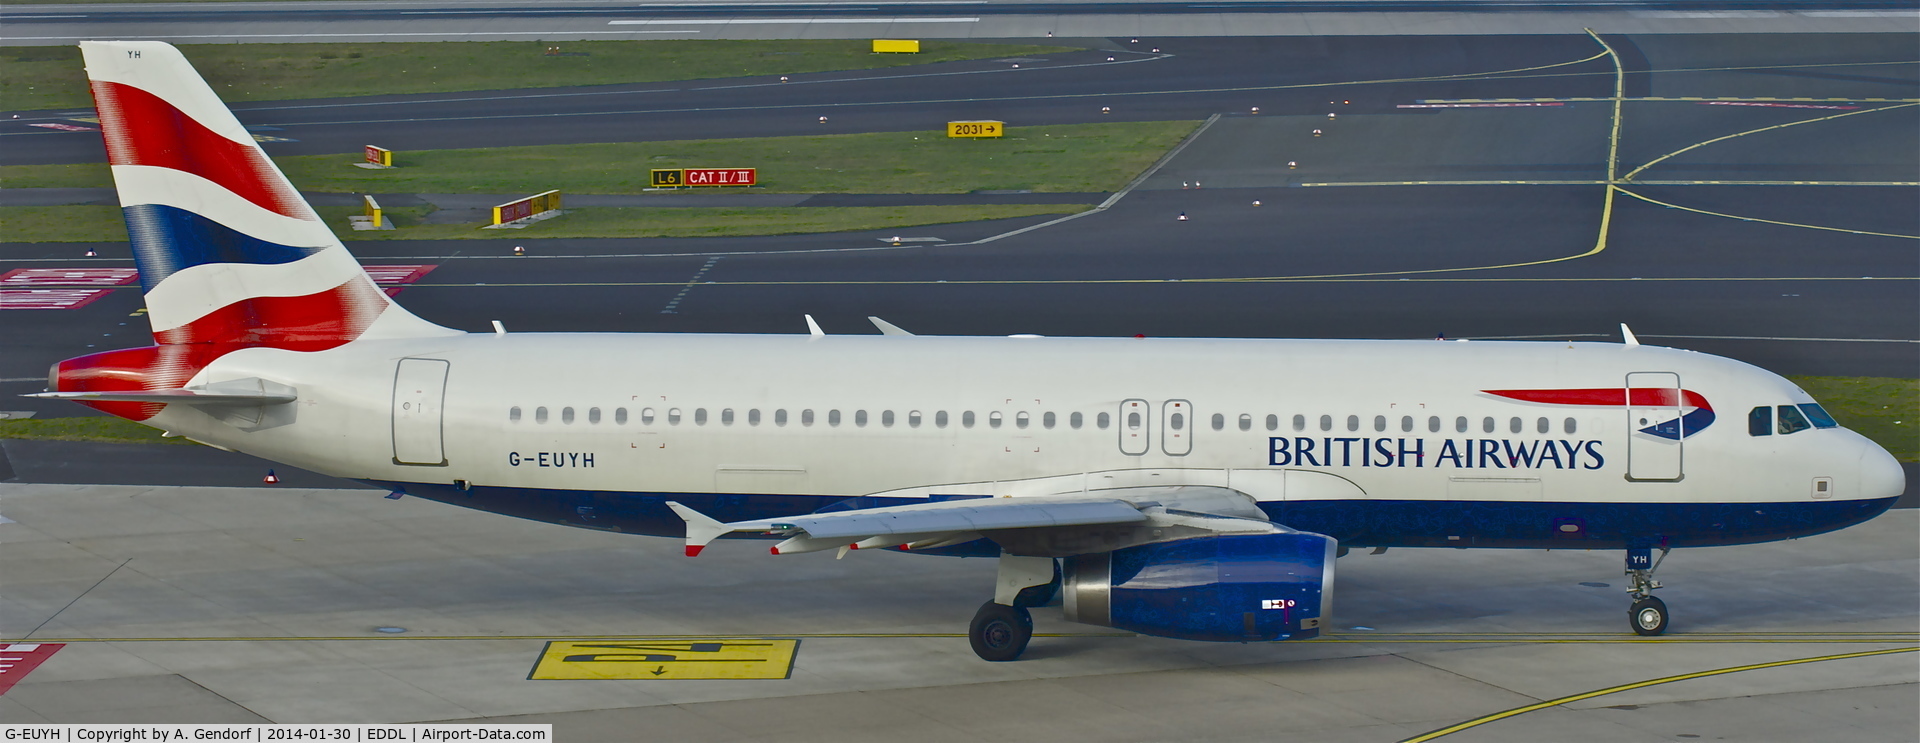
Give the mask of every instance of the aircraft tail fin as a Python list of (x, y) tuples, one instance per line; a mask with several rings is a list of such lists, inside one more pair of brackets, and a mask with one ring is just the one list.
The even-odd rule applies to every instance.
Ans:
[(328, 349), (362, 337), (401, 337), (443, 335), (456, 332), (427, 323), (394, 304), (372, 281), (183, 55), (169, 44), (145, 41), (88, 41), (81, 46), (157, 344), (239, 344), (307, 351)]

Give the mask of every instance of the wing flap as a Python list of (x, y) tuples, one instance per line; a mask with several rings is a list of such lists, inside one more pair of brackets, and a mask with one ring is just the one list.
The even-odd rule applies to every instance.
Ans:
[(695, 555), (710, 541), (728, 533), (757, 532), (805, 538), (794, 547), (832, 544), (844, 539), (848, 543), (889, 536), (926, 536), (994, 530), (1145, 522), (1149, 517), (1132, 504), (1117, 499), (1081, 499), (1038, 498), (1001, 498), (946, 501), (728, 523), (721, 523), (677, 502), (667, 504), (688, 523), (687, 555)]

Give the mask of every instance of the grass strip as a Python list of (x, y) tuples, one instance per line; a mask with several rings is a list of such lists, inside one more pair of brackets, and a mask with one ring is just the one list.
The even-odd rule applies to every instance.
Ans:
[[(427, 224), (422, 221), (432, 210), (429, 206), (386, 209), (397, 230), (352, 232), (348, 217), (362, 213), (355, 207), (325, 207), (317, 210), (336, 234), (349, 241), (436, 239), (722, 237), (863, 231), (1080, 212), (1090, 205), (955, 205), (867, 207), (768, 207), (710, 208), (594, 207), (567, 210), (568, 214), (518, 230), (483, 230), (485, 217), (476, 214), (473, 222), (457, 224)], [(128, 238), (118, 206), (75, 205), (47, 207), (0, 207), (0, 232), (9, 242), (123, 242)]]
[[(180, 45), (181, 50), (226, 102), (239, 102), (643, 83), (887, 68), (965, 60), (1036, 55), (1076, 50), (1067, 47), (926, 40), (917, 54), (872, 54), (869, 39), (852, 40), (712, 40), (420, 42)], [(0, 96), (11, 110), (85, 109), (90, 116), (92, 104), (78, 47), (74, 46), (0, 47)]]
[(1795, 376), (1788, 378), (1811, 395), (1843, 426), (1853, 430), (1880, 444), (1902, 462), (1920, 462), (1920, 379), (1868, 377)]
[(0, 439), (18, 439), (107, 442), (116, 443), (192, 444), (184, 438), (163, 438), (159, 430), (128, 420), (110, 416), (97, 416), (14, 419), (0, 420)]
[[(1120, 188), (1192, 132), (1199, 121), (1161, 121), (1015, 127), (1002, 139), (951, 139), (936, 131), (434, 150), (400, 151), (392, 170), (354, 168), (360, 153), (274, 157), (293, 185), (305, 191), (345, 193), (536, 193), (558, 188), (565, 193), (638, 194), (651, 187), (651, 168), (758, 167), (759, 193), (963, 193), (986, 190), (1027, 190), (1037, 192), (1111, 192)], [(0, 166), (0, 182), (10, 188), (111, 187), (111, 175), (105, 163)]]

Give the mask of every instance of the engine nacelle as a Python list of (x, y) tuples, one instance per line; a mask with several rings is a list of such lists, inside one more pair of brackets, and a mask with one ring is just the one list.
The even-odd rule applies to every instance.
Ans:
[(1233, 642), (1316, 638), (1330, 605), (1337, 541), (1324, 535), (1302, 532), (1217, 535), (1135, 546), (1106, 553), (1077, 556), (1064, 560), (1062, 600), (1067, 620), (1175, 639)]

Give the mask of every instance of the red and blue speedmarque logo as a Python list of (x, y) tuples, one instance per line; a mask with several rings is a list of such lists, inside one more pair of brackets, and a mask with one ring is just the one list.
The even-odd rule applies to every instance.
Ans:
[(1553, 405), (1660, 408), (1676, 411), (1675, 415), (1640, 429), (1641, 433), (1676, 441), (1697, 434), (1713, 423), (1716, 416), (1704, 395), (1690, 390), (1666, 388), (1596, 388), (1591, 389), (1523, 390), (1482, 390), (1487, 394), (1521, 401)]

